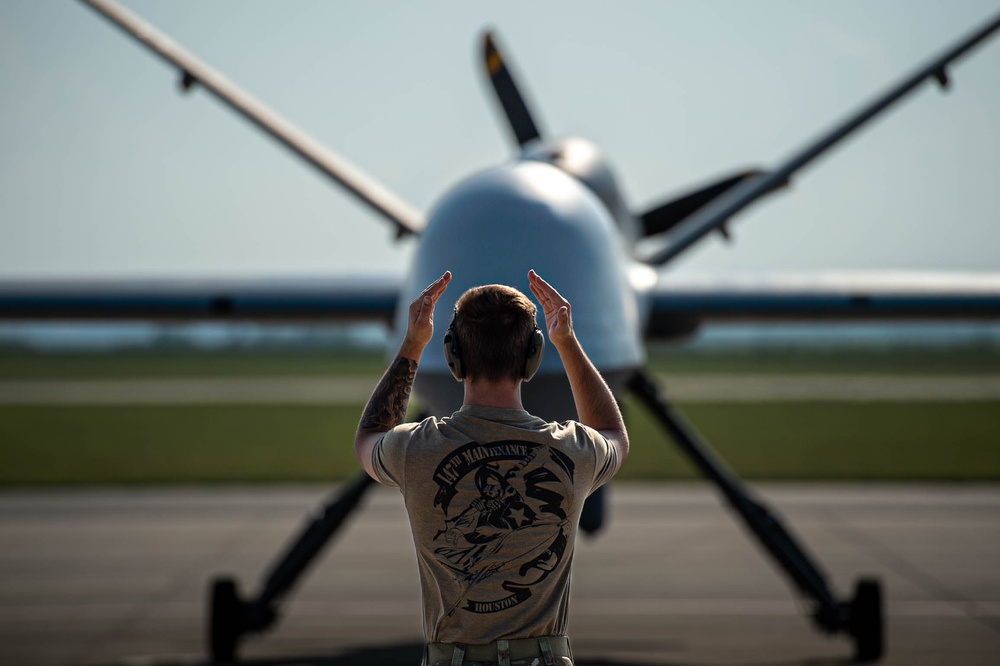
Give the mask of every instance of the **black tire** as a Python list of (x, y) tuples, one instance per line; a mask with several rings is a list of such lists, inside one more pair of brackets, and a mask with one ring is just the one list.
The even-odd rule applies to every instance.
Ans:
[(882, 656), (884, 647), (883, 634), (884, 633), (881, 585), (877, 579), (864, 578), (857, 581), (854, 598), (851, 602), (851, 612), (849, 624), (850, 632), (855, 642), (855, 653), (854, 660), (858, 662), (878, 661)]
[(606, 504), (605, 493), (606, 486), (601, 486), (586, 498), (579, 521), (579, 528), (585, 532), (588, 536), (596, 533), (603, 525), (605, 518), (605, 508)]
[(212, 661), (216, 663), (227, 663), (236, 661), (236, 650), (239, 638), (243, 632), (244, 618), (243, 604), (239, 598), (235, 580), (228, 578), (218, 578), (211, 583), (209, 618), (209, 650)]

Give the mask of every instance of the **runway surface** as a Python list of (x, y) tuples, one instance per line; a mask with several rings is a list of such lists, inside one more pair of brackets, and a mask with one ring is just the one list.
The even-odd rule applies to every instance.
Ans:
[[(307, 511), (333, 491), (330, 487), (302, 486), (274, 488), (7, 491), (0, 493), (0, 664), (36, 666), (204, 664), (205, 594), (210, 577), (230, 573), (252, 590), (301, 523)], [(843, 663), (853, 652), (848, 640), (815, 632), (782, 576), (753, 544), (710, 488), (701, 484), (618, 484), (611, 486), (611, 520), (602, 536), (579, 543), (575, 565), (570, 631), (579, 664), (593, 666), (670, 665), (818, 666)], [(877, 575), (885, 585), (887, 620), (887, 664), (964, 666), (1000, 664), (1000, 485), (763, 485), (755, 488), (805, 542), (840, 595), (848, 597), (859, 575)], [(418, 664), (421, 641), (415, 563), (400, 497), (394, 490), (377, 488), (293, 594), (275, 631), (246, 642), (243, 661), (260, 666), (385, 664)]]

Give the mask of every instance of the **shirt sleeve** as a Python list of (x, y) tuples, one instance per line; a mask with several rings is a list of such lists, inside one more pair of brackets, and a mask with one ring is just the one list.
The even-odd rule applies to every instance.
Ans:
[(409, 430), (406, 426), (412, 424), (404, 424), (388, 431), (377, 441), (372, 451), (372, 467), (380, 483), (393, 487), (402, 487), (405, 457), (408, 440)]
[(588, 434), (595, 457), (594, 476), (591, 491), (592, 492), (609, 481), (617, 471), (619, 464), (617, 450), (611, 442), (599, 432), (581, 424), (580, 429)]

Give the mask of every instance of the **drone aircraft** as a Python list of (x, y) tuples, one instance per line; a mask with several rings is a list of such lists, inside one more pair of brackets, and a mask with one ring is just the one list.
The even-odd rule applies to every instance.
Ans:
[[(110, 0), (82, 1), (179, 71), (182, 90), (204, 89), (330, 178), (389, 223), (399, 237), (416, 237), (414, 258), (405, 279), (381, 281), (345, 279), (332, 284), (167, 283), (0, 284), (0, 319), (88, 319), (264, 321), (361, 320), (394, 321), (392, 346), (399, 342), (408, 302), (446, 269), (455, 276), (437, 309), (436, 330), (445, 331), (455, 299), (468, 287), (497, 282), (525, 288), (527, 270), (534, 268), (573, 302), (576, 333), (617, 397), (632, 393), (646, 406), (693, 464), (714, 483), (738, 517), (808, 603), (810, 618), (821, 630), (851, 638), (858, 661), (877, 660), (883, 653), (882, 587), (877, 579), (862, 577), (850, 599), (837, 595), (820, 566), (775, 513), (753, 494), (670, 403), (645, 368), (645, 342), (688, 337), (702, 322), (714, 320), (999, 318), (1000, 280), (991, 276), (947, 282), (834, 281), (685, 289), (663, 279), (662, 269), (714, 232), (727, 236), (734, 218), (751, 205), (787, 186), (795, 174), (929, 80), (947, 87), (950, 66), (1000, 29), (1000, 15), (979, 27), (775, 167), (734, 172), (645, 211), (630, 208), (611, 168), (595, 144), (580, 138), (554, 139), (544, 135), (492, 32), (483, 37), (481, 62), (516, 146), (515, 160), (476, 173), (451, 188), (425, 216), (365, 173), (319, 143), (127, 9)], [(236, 581), (225, 576), (211, 581), (210, 652), (217, 661), (232, 660), (245, 636), (264, 631), (276, 621), (280, 602), (363, 497), (372, 480), (363, 472), (338, 492), (281, 554), (253, 599), (243, 598)], [(557, 355), (550, 353), (523, 392), (525, 408), (548, 420), (575, 418), (572, 396)], [(453, 380), (442, 347), (432, 345), (425, 353), (414, 389), (425, 414), (448, 415), (462, 403), (462, 387)], [(594, 493), (581, 519), (581, 528), (593, 534), (603, 525), (603, 493)]]

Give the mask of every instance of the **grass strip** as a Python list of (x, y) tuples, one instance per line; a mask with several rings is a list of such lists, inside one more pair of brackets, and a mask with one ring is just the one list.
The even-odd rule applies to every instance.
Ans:
[[(182, 349), (178, 350), (133, 350), (108, 353), (35, 353), (0, 350), (0, 379), (230, 377), (265, 376), (381, 376), (386, 364), (385, 352), (369, 350), (287, 351), (231, 350), (202, 351)], [(1000, 374), (1000, 350), (984, 346), (881, 349), (762, 349), (695, 351), (679, 347), (656, 345), (649, 348), (648, 368), (655, 373), (669, 373), (878, 374), (923, 375), (961, 374), (969, 375)]]
[[(751, 479), (791, 480), (953, 481), (1000, 480), (1000, 406), (993, 402), (971, 403), (767, 403), (703, 403), (680, 406), (686, 417), (739, 476)], [(639, 405), (628, 407), (627, 421), (634, 444), (626, 467), (621, 471), (622, 478), (639, 479), (695, 478), (699, 475)]]
[[(168, 484), (342, 480), (358, 472), (351, 445), (362, 406), (207, 405), (198, 406), (106, 407), (0, 407), (0, 486), (163, 483)], [(682, 411), (727, 463), (743, 478), (785, 480), (1000, 481), (1000, 422), (997, 403), (861, 403), (753, 403), (718, 403), (681, 405)], [(647, 480), (689, 479), (699, 476), (639, 405), (626, 404), (633, 451), (620, 477)]]
[(221, 351), (154, 351), (122, 351), (111, 353), (0, 353), (0, 379), (105, 378), (247, 377), (256, 376), (380, 376), (386, 365), (385, 354), (380, 351), (356, 350), (333, 351), (326, 353), (307, 350), (301, 352)]

